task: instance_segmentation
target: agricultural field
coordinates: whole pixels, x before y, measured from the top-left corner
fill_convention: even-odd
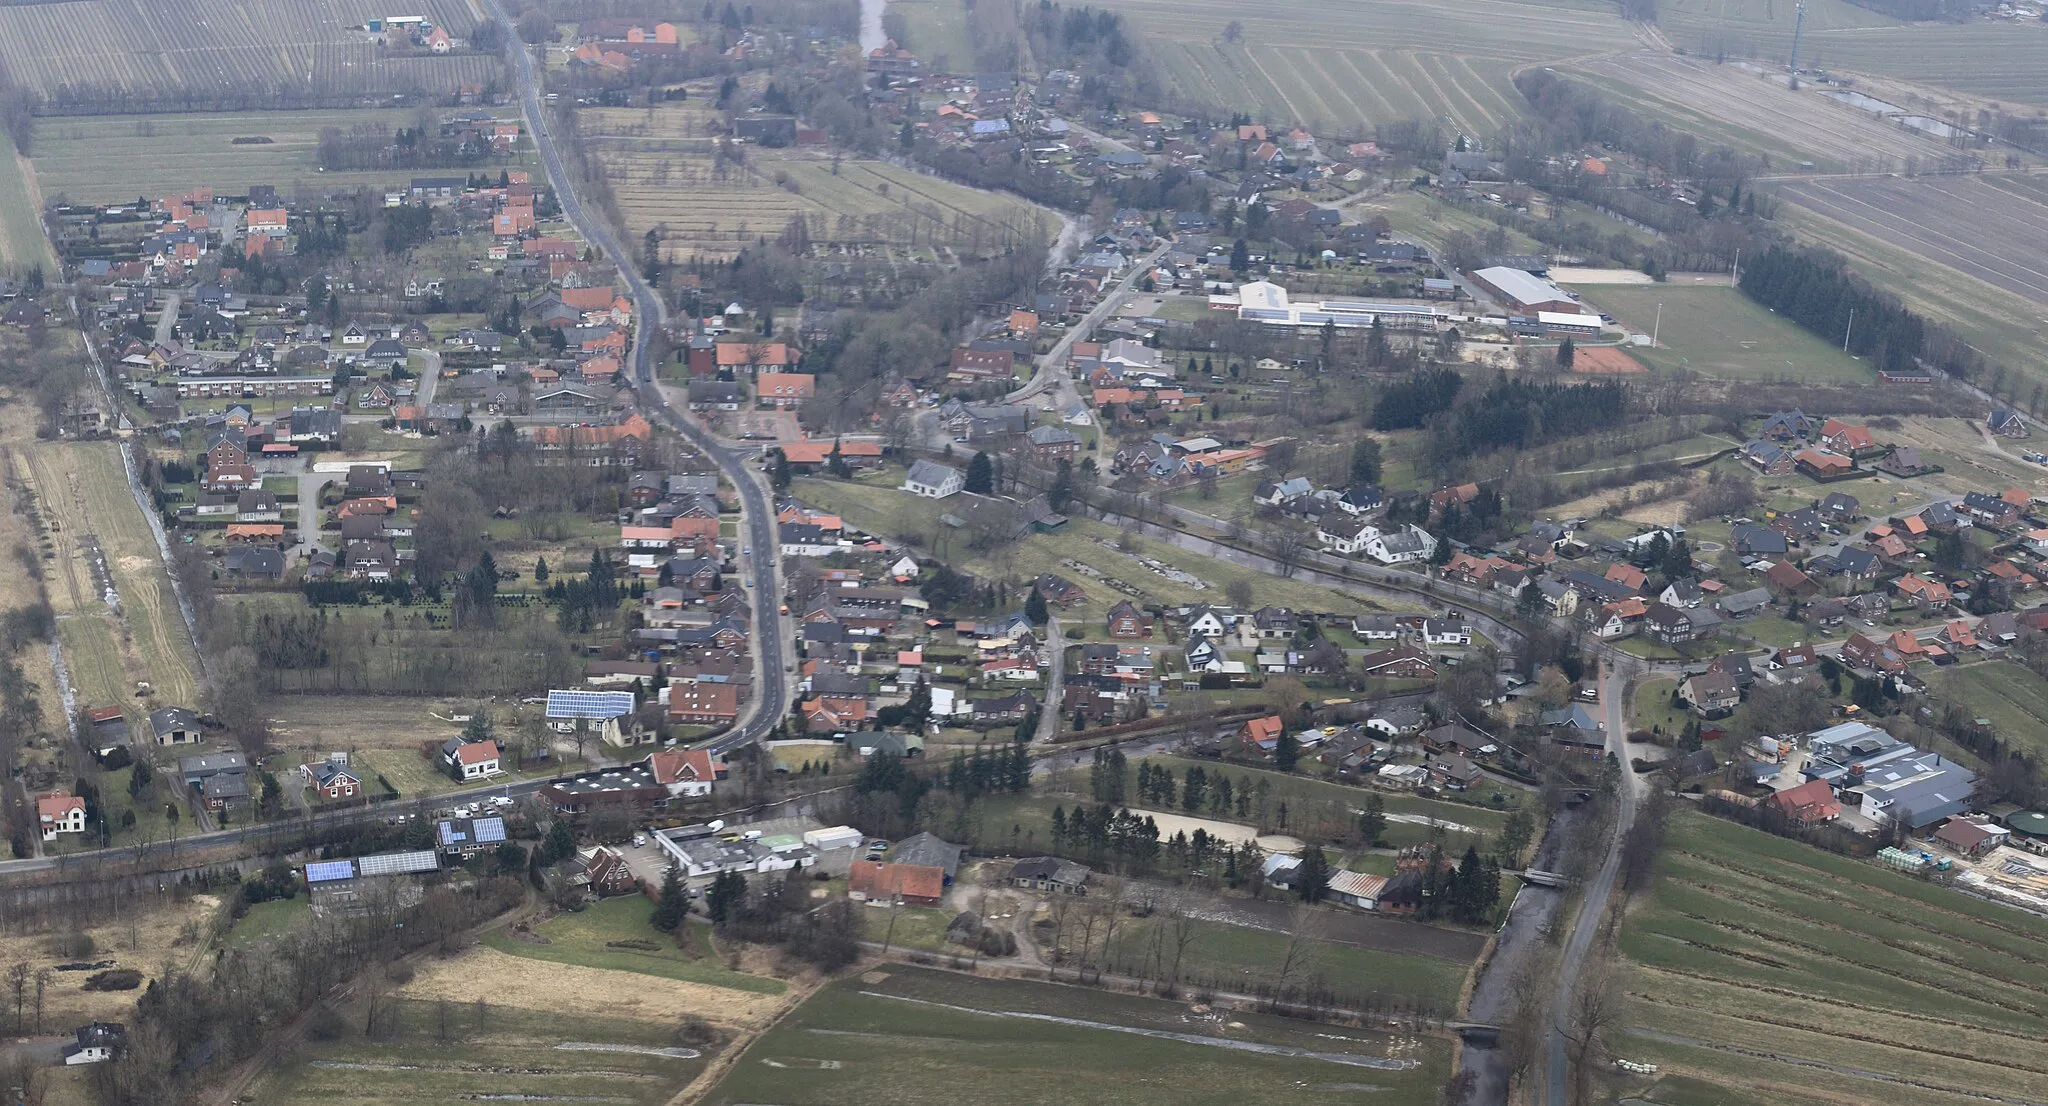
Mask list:
[[[244,191],[250,184],[271,184],[287,196],[299,187],[337,188],[361,185],[379,187],[407,180],[419,170],[319,173],[316,165],[320,130],[381,123],[395,129],[414,125],[413,113],[402,111],[309,111],[43,117],[37,121],[31,158],[42,197],[92,203],[127,201],[208,185],[228,193]],[[235,143],[235,138],[270,138],[268,143]]]
[[[1831,101],[1813,88],[1795,92],[1746,63],[1722,64],[1695,58],[1643,52],[1613,55],[1576,63],[1575,73],[1590,74],[1593,82],[1636,112],[1698,135],[1706,141],[1764,154],[1779,171],[1790,170],[1805,160],[1828,172],[1892,172],[1911,163],[1930,167],[1953,152],[1938,140],[1884,120],[1874,114]]]
[[[1730,286],[1665,285],[1591,285],[1581,289],[1588,303],[1596,304],[1634,331],[1646,334],[1657,331],[1658,347],[1631,347],[1630,354],[1656,370],[1682,367],[1705,376],[1742,380],[1871,383],[1876,375],[1862,363],[1753,302]]]
[[[2048,103],[2048,29],[2037,24],[1977,21],[1963,24],[1907,24],[1842,0],[1815,0],[1809,4],[1801,45],[1801,66],[1859,73],[1948,89],[1993,100],[2034,104]],[[1699,56],[1741,58],[1781,67],[1788,60],[1795,19],[1790,0],[1670,0],[1659,7],[1659,30],[1672,46]]]
[[[1815,180],[1782,184],[1779,192],[1798,204],[1865,234],[1879,235],[1926,260],[2026,298],[2047,307],[2048,303],[2048,179],[2029,174],[1955,178]]]
[[[1654,1101],[1879,1101],[1914,1106],[1985,1100],[2040,1101],[2048,1090],[2048,1048],[2039,1031],[2039,1013],[2048,997],[2042,950],[2048,921],[1883,869],[1691,812],[1673,815],[1653,892],[1636,903],[1622,933],[1629,1012],[1616,1051],[1631,1059],[1656,1063],[1667,1074],[1711,1084],[1727,1095]]]
[[[709,130],[716,116],[695,100],[646,109],[589,109],[580,116],[585,139],[602,163],[629,230],[636,239],[652,228],[660,231],[665,255],[674,260],[730,256],[759,238],[780,236],[800,216],[811,242],[928,254],[945,250],[964,256],[987,256],[1020,239],[1050,240],[1058,229],[1053,217],[1012,196],[964,187],[879,161],[839,159],[805,150],[743,146],[744,162],[720,162]]]
[[[1521,99],[1509,80],[1513,68],[1633,45],[1633,35],[1610,9],[1579,3],[1543,5],[1496,0],[1457,5],[1436,0],[1389,5],[1356,1],[1266,9],[1245,24],[1241,41],[1224,42],[1225,26],[1245,13],[1223,0],[1116,0],[1105,6],[1133,20],[1171,88],[1183,98],[1224,111],[1249,111],[1258,120],[1276,124],[1302,124],[1319,133],[1368,130],[1374,124],[1406,120],[1441,121],[1476,136],[1489,137],[1521,112]]]
[[[363,1037],[360,1022],[339,1023],[290,1052],[289,1059],[265,1076],[253,1100],[287,1106],[364,1106],[399,1102],[421,1106],[493,1100],[606,1102],[630,1106],[663,1104],[707,1066],[701,1050],[683,1045],[672,1023],[621,1015],[614,1003],[604,1002],[601,1014],[581,1003],[573,1009],[534,1010],[507,1004],[480,988],[474,1001],[404,999],[393,1006],[390,1029],[374,1038]]]
[[[50,600],[58,616],[59,635],[81,701],[88,705],[128,704],[139,680],[153,685],[151,705],[194,705],[198,696],[197,656],[163,564],[161,550],[128,485],[118,446],[110,442],[22,445],[11,448],[10,465],[34,491],[55,559],[46,562]],[[119,606],[110,605],[105,597],[111,586]]]
[[[1800,236],[1844,255],[1857,275],[1964,334],[1985,355],[2038,382],[2045,380],[2039,369],[2038,350],[2048,331],[2041,308],[2021,296],[1938,263],[1915,251],[1902,236],[1906,228],[1895,222],[1866,230],[1825,216],[1795,196],[1795,202],[1779,204],[1777,220]]]
[[[1258,1014],[1038,983],[969,978],[894,966],[828,985],[758,1041],[703,1101],[714,1106],[770,1102],[928,1106],[970,1099],[987,1106],[1034,1103],[1100,1101],[1112,1086],[1115,1100],[1128,1106],[1200,1106],[1300,1099],[1306,1093],[1332,1101],[1360,1098],[1396,1104],[1431,1101],[1450,1064],[1447,1043],[1393,1030],[1381,1032],[1286,1021]]]
[[[485,83],[498,76],[502,62],[494,55],[402,56],[350,27],[389,13],[371,0],[200,0],[172,7],[141,0],[84,0],[62,4],[12,4],[0,6],[0,67],[10,84],[38,92],[53,110],[99,106],[256,106],[290,97],[303,103],[350,104],[401,94],[446,96],[463,83]],[[460,38],[477,22],[464,0],[426,0],[410,9]]]

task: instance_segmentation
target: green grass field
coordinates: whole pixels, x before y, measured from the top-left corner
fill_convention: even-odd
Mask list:
[[[1967,1095],[2038,1101],[2048,1092],[2048,1047],[2040,1031],[2041,1012],[2048,1003],[2048,920],[1975,899],[1923,881],[1694,813],[1682,812],[1672,818],[1653,891],[1633,909],[1620,944],[1628,961],[1629,1033],[1618,1046],[1623,1055],[1659,1064],[1668,1073],[1776,1101],[1882,1101],[1890,1103],[1957,1103]],[[1682,1096],[1671,1101],[1750,1101]]]
[[[563,1010],[542,1012],[492,1005],[447,1004],[406,999],[395,1006],[395,1030],[380,1039],[364,1039],[360,1022],[348,1023],[333,1040],[312,1040],[293,1050],[262,1082],[250,1102],[328,1106],[453,1106],[480,1101],[604,1102],[630,1106],[654,1106],[665,1102],[706,1065],[704,1059],[659,1052],[677,1045],[673,1026],[581,1012],[602,1006],[600,996],[565,996]],[[594,1043],[599,1049],[561,1047]]]
[[[1241,791],[1246,782],[1267,785],[1269,813],[1264,821],[1268,829],[1302,836],[1305,827],[1355,821],[1355,809],[1363,805],[1369,789],[1300,776],[1209,761],[1167,756],[1141,758],[1171,770],[1181,780],[1190,766],[1201,766],[1212,780],[1219,773],[1232,779],[1234,789]],[[1519,805],[1525,793],[1511,786],[1482,786],[1468,793],[1487,807],[1435,800],[1409,795],[1380,793],[1388,814],[1424,818],[1469,828],[1448,830],[1445,847],[1456,853],[1477,839],[1499,833],[1508,812]],[[1397,847],[1426,841],[1430,827],[1414,821],[1390,821],[1383,836],[1389,845]],[[1290,828],[1279,827],[1277,810],[1284,802],[1290,809]],[[1490,805],[1495,794],[1503,799],[1499,805]],[[1312,764],[1312,755],[1304,754],[1303,764]]]
[[[969,1103],[987,1106],[1115,1101],[1126,1106],[1227,1106],[1276,1101],[1367,1101],[1395,1106],[1433,1101],[1436,1086],[1448,1075],[1448,1047],[1435,1040],[1289,1022],[1244,1011],[1194,1013],[1181,1004],[1039,983],[975,979],[893,967],[827,986],[757,1042],[704,1101],[719,1106],[755,1103],[909,1106]]]
[[[223,936],[226,943],[239,944],[279,935],[297,927],[312,917],[309,900],[303,897],[296,897],[291,899],[270,901],[253,905]]]
[[[1647,730],[1669,737],[1682,731],[1691,715],[1685,708],[1671,706],[1671,697],[1677,682],[1671,679],[1656,679],[1643,682],[1636,690],[1630,721],[1631,728]]]
[[[1999,737],[2036,757],[2048,756],[2048,683],[2022,665],[1989,661],[1951,667],[1935,675],[1931,684],[1938,697],[1958,705],[1972,717],[1988,718]]]
[[[482,944],[511,955],[557,963],[643,974],[761,994],[780,994],[787,988],[780,981],[728,970],[701,950],[708,937],[693,927],[690,951],[676,947],[673,937],[653,929],[648,920],[653,903],[638,895],[610,898],[579,912],[565,913],[534,927],[535,934],[549,943],[531,944],[498,932],[485,937]],[[643,949],[615,945],[620,941],[651,942],[659,948]]]
[[[17,274],[39,265],[49,274],[55,273],[54,255],[42,227],[39,208],[31,192],[29,177],[24,170],[25,162],[14,155],[11,148],[0,154],[0,269]]]
[[[243,193],[250,184],[272,184],[284,195],[298,184],[328,188],[403,183],[421,171],[317,172],[316,157],[320,129],[380,123],[394,129],[413,125],[412,112],[363,110],[300,111],[43,118],[37,122],[32,159],[46,201],[62,195],[73,201],[104,202],[151,198],[208,184],[227,194]],[[235,137],[272,138],[270,143],[236,145]],[[508,162],[514,168],[529,164],[530,153]],[[517,115],[507,108],[505,118]]]
[[[1745,380],[1780,380],[1867,383],[1875,380],[1873,369],[1751,301],[1735,288],[1709,286],[1611,285],[1579,288],[1586,300],[1643,334],[1655,330],[1661,344],[1656,348],[1631,348],[1630,353],[1654,369],[1686,368],[1705,376]]]
[[[1371,997],[1424,1000],[1440,1011],[1453,1008],[1470,965],[1423,955],[1406,955],[1326,941],[1309,941],[1293,970],[1290,982],[1317,980],[1347,1004],[1363,1004]],[[1201,921],[1182,961],[1183,979],[1199,984],[1205,981],[1276,981],[1287,953],[1288,938],[1267,930]],[[1108,971],[1137,976],[1159,976],[1153,952],[1170,960],[1174,944],[1169,921],[1135,919],[1120,928],[1105,965]]]

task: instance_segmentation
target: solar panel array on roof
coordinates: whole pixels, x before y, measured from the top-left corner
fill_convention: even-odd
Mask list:
[[[305,878],[309,885],[355,878],[355,862],[348,860],[309,863],[305,867]]]
[[[431,850],[414,851],[373,855],[359,858],[358,863],[360,874],[366,877],[374,876],[423,872],[437,870],[439,866],[436,854]]]
[[[566,689],[549,691],[546,715],[551,718],[604,720],[632,714],[636,706],[634,695],[628,691],[596,691]]]

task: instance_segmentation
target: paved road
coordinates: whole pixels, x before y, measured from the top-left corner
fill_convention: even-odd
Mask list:
[[[1066,642],[1062,634],[1059,616],[1049,612],[1044,640],[1050,655],[1050,669],[1047,689],[1041,708],[1034,740],[1040,743],[1050,743],[1057,734],[1061,712],[1065,671]]]
[[[787,701],[790,671],[780,617],[781,581],[771,499],[754,462],[757,450],[732,447],[672,409],[656,380],[651,358],[651,335],[667,321],[667,305],[636,269],[633,254],[622,246],[608,221],[584,208],[555,145],[542,108],[532,55],[516,38],[507,46],[526,121],[566,218],[617,266],[638,315],[631,361],[642,401],[650,416],[677,430],[714,462],[739,491],[743,508],[742,545],[753,550],[741,558],[756,621],[751,650],[756,659],[756,694],[740,724],[709,746],[720,753],[757,740],[779,721]],[[507,27],[513,24],[501,0],[486,0],[491,16]]]
[[[1064,389],[1058,400],[1062,410],[1078,395],[1072,391],[1073,382],[1066,370],[1072,346],[1076,341],[1084,340],[1121,305],[1137,284],[1169,247],[1170,243],[1164,243],[1134,262],[1131,268],[1087,315],[1069,328],[1057,344],[1039,359],[1032,379],[1005,397],[1011,403],[1021,402],[1064,384]]]
[[[1578,916],[1561,960],[1553,998],[1548,1063],[1547,1106],[1568,1106],[1568,1042],[1565,1031],[1569,1028],[1572,999],[1582,968],[1596,936],[1619,870],[1622,840],[1632,825],[1639,790],[1646,786],[1644,779],[1629,769],[1629,754],[1626,743],[1630,666],[1607,662],[1601,683],[1602,704],[1607,734],[1607,751],[1618,759],[1622,767],[1613,823],[1599,870],[1586,886]]]

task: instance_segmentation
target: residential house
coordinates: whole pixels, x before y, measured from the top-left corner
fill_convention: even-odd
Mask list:
[[[1105,617],[1105,630],[1111,638],[1137,638],[1154,636],[1154,618],[1128,599],[1123,599],[1111,607]]]
[[[1448,790],[1465,791],[1485,778],[1483,771],[1462,754],[1429,758],[1426,766],[1431,785]]]
[[[1843,810],[1828,780],[1813,779],[1775,793],[1766,799],[1764,805],[1796,825],[1807,825],[1836,819]]]
[[[1368,677],[1434,680],[1436,674],[1435,664],[1427,652],[1415,645],[1402,645],[1369,653],[1360,658],[1361,673]]]
[[[1680,698],[1703,717],[1720,717],[1733,710],[1741,701],[1740,691],[1734,679],[1725,673],[1711,671],[1689,677],[1679,687]]]
[[[1023,859],[1013,865],[1006,879],[1010,885],[1028,890],[1079,895],[1086,893],[1086,882],[1091,872],[1083,865],[1055,857],[1040,856]]]
[[[332,753],[326,760],[301,764],[300,773],[304,784],[311,787],[324,798],[331,800],[354,798],[361,792],[363,785],[361,777],[350,768],[347,752]]]
[[[918,460],[909,467],[902,490],[921,497],[935,499],[945,499],[961,491],[964,486],[964,477],[958,469],[932,461]]]
[[[1660,602],[1648,603],[1643,616],[1643,625],[1654,639],[1667,644],[1680,644],[1693,640],[1696,635],[1693,614],[1681,608],[1673,607]]]
[[[86,805],[84,799],[64,791],[58,790],[37,793],[35,797],[41,838],[45,842],[56,841],[61,834],[83,834],[86,829]]]
[[[1952,600],[1952,593],[1946,585],[1916,573],[1909,573],[1893,580],[1893,588],[1901,600],[1923,613],[1931,613],[1946,608]]]
[[[501,753],[496,741],[488,739],[472,742],[454,738],[443,744],[441,754],[443,765],[453,778],[463,782],[490,778],[501,773]]]

